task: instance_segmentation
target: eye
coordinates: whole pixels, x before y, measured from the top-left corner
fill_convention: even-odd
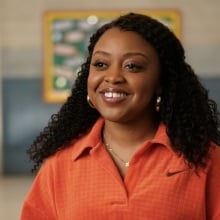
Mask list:
[[[128,63],[130,64],[126,64],[125,67],[127,69],[130,71],[134,72],[138,72],[142,70],[143,68],[141,65],[133,63]]]
[[[107,68],[107,64],[103,62],[97,61],[91,64],[97,69],[100,70],[106,69]]]

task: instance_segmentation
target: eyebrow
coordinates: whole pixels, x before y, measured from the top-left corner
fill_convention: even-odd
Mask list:
[[[129,52],[123,55],[126,59],[126,57],[135,56],[141,56],[148,60],[149,60],[149,55],[148,57],[145,53],[139,52]],[[93,55],[100,54],[101,55],[108,56],[112,55],[110,53],[103,51],[95,51]]]
[[[110,56],[110,54],[104,51],[96,51],[92,54],[94,55],[98,54],[106,56]]]

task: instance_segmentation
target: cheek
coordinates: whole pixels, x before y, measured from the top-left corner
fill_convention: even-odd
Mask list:
[[[89,94],[92,92],[94,92],[98,86],[100,81],[100,77],[98,77],[98,75],[91,72],[90,72],[88,77],[87,84],[87,89]]]
[[[90,97],[91,90],[92,92],[93,84],[94,84],[93,79],[90,75],[90,73],[87,81],[87,90]]]
[[[147,96],[149,100],[150,99],[157,93],[158,88],[158,84],[160,84],[156,81],[158,80],[141,79],[143,80],[137,82],[133,85],[137,93],[141,94],[139,95],[144,97],[146,98]]]

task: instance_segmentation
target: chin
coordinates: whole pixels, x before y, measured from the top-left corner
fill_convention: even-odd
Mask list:
[[[106,120],[116,123],[124,123],[128,122],[128,117],[124,116],[114,115],[105,115],[107,114],[101,116]]]

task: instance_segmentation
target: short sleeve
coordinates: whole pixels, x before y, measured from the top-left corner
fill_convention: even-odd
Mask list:
[[[54,194],[54,188],[53,179],[54,181],[53,173],[53,169],[51,165],[50,160],[47,160],[42,166],[39,171],[26,198],[25,199],[22,209],[21,214],[21,220],[55,220],[56,218],[56,212]]]

